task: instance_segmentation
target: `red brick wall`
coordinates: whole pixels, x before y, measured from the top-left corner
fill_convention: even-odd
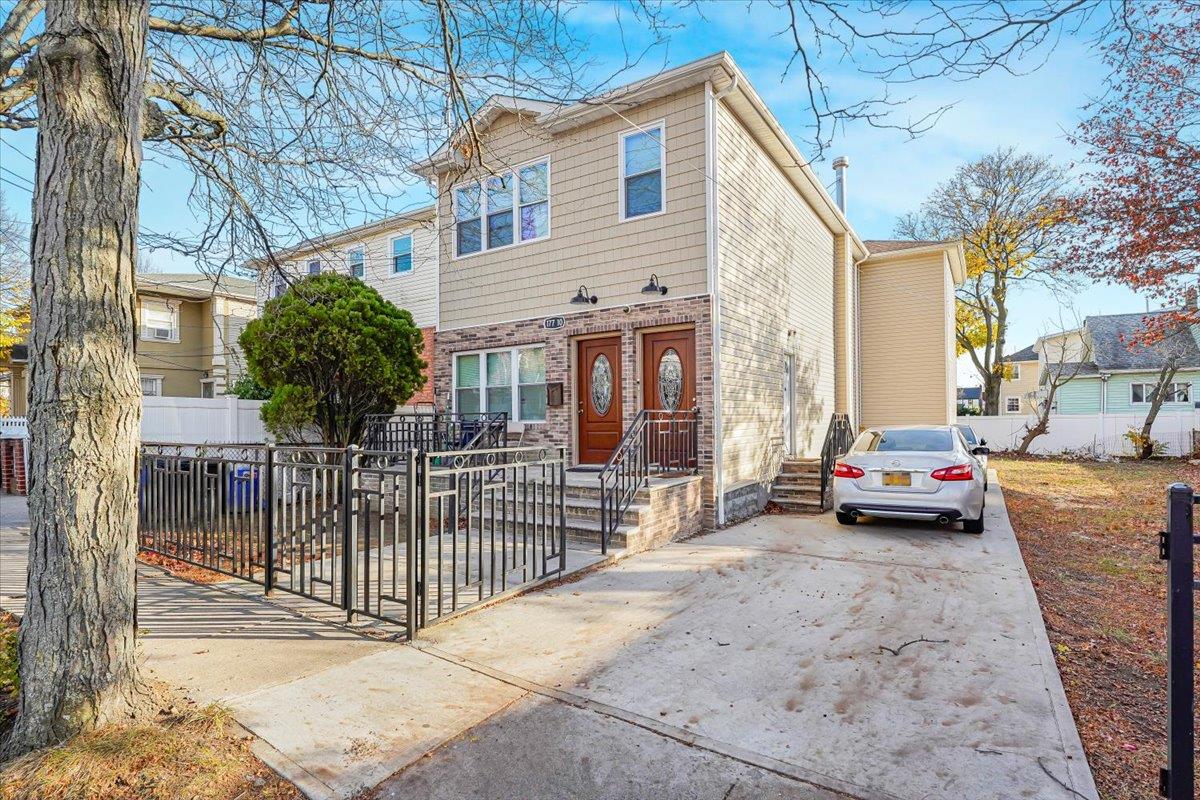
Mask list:
[[[0,439],[0,492],[23,495],[27,494],[27,480],[25,470],[25,461],[24,450],[26,439]]]
[[[406,405],[429,404],[434,404],[434,378],[433,374],[436,351],[436,329],[432,327],[421,328],[423,336],[423,347],[421,356],[427,365],[424,372],[426,379],[425,386],[410,398]]]
[[[581,335],[619,331],[622,341],[623,414],[628,425],[641,407],[638,332],[659,326],[694,323],[696,333],[697,403],[700,415],[699,450],[705,526],[711,528],[715,523],[715,493],[713,479],[713,394],[711,309],[709,297],[702,296],[590,311],[565,315],[565,327],[555,330],[544,330],[542,317],[527,320],[437,332],[434,366],[435,403],[440,408],[451,409],[453,355],[458,352],[541,343],[546,345],[547,382],[563,382],[563,406],[547,408],[547,422],[526,424],[522,443],[562,446],[574,451],[574,430],[575,386],[571,370],[573,338]]]

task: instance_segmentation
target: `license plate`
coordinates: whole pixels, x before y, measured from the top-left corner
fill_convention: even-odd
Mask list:
[[[882,478],[882,482],[884,486],[911,486],[911,473],[905,472],[884,472]]]

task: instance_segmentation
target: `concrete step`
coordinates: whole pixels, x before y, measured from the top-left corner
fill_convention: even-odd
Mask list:
[[[567,518],[600,521],[600,498],[568,497],[564,497],[564,511]],[[643,516],[649,513],[651,508],[648,502],[639,503],[635,501],[627,507],[622,515],[621,524],[638,525],[643,521]],[[519,519],[523,509],[520,503],[511,499],[506,503],[497,498],[495,505],[497,515],[500,516],[506,505],[509,519]],[[540,504],[535,511],[531,503],[526,513],[541,514]],[[487,503],[489,515],[492,503]]]
[[[819,486],[805,487],[798,487],[776,484],[772,489],[772,496],[778,496],[799,498],[815,498],[819,499],[821,496],[821,490]]]
[[[770,499],[786,511],[802,513],[809,513],[818,514],[824,511],[823,504],[819,498],[799,498],[787,496],[780,496],[774,493]]]
[[[819,474],[782,473],[775,479],[775,485],[802,486],[813,486],[818,487],[822,484]]]
[[[565,520],[567,541],[572,544],[599,547],[601,540],[601,524],[598,518],[577,517],[568,515]],[[642,528],[637,524],[628,524],[623,522],[609,535],[609,548],[624,549],[637,547]],[[490,509],[482,514],[485,526],[491,518]],[[478,521],[479,514],[472,514],[472,524]],[[512,532],[514,523],[511,519],[506,527]],[[497,529],[505,526],[497,519]],[[540,516],[535,519],[540,522]]]

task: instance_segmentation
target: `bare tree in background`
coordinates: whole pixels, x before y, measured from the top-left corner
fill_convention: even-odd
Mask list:
[[[918,211],[904,216],[897,222],[896,234],[913,239],[963,240],[966,257],[965,280],[956,291],[956,340],[959,354],[968,354],[981,379],[984,415],[998,414],[1000,387],[1007,374],[1005,358],[1009,320],[1010,292],[1024,282],[1058,288],[1067,278],[1057,267],[1060,249],[1067,240],[1069,228],[1062,210],[1064,198],[1069,197],[1069,179],[1065,172],[1046,158],[1002,148],[958,168],[952,178],[938,185]]]
[[[1125,434],[1134,447],[1136,458],[1143,460],[1155,455],[1155,441],[1152,436],[1153,425],[1164,403],[1191,400],[1190,396],[1181,397],[1178,390],[1174,389],[1174,379],[1181,365],[1181,359],[1190,352],[1194,346],[1190,322],[1172,322],[1165,326],[1156,328],[1156,337],[1148,342],[1138,339],[1130,343],[1130,350],[1150,350],[1160,364],[1146,415],[1140,429],[1134,429]],[[1190,394],[1190,388],[1181,390]]]
[[[1076,319],[1075,328],[1062,330],[1062,317],[1060,316],[1060,330],[1040,337],[1036,346],[1039,351],[1039,367],[1044,373],[1039,377],[1040,383],[1036,406],[1036,417],[1033,424],[1026,423],[1022,438],[1017,448],[1018,454],[1026,454],[1034,441],[1039,437],[1049,432],[1051,415],[1055,409],[1059,391],[1086,370],[1091,359],[1091,353],[1086,333],[1080,320]]]
[[[377,213],[376,198],[395,196],[397,184],[410,180],[403,168],[442,138],[448,122],[468,121],[467,162],[481,157],[469,116],[481,97],[492,92],[560,101],[580,99],[604,85],[585,86],[579,76],[592,72],[554,0],[432,0],[426,3],[393,3],[386,0],[53,0],[15,0],[0,19],[0,128],[37,128],[37,157],[32,226],[33,322],[30,352],[30,546],[28,598],[20,634],[21,709],[4,751],[11,756],[147,708],[135,656],[136,461],[141,402],[135,355],[134,288],[138,243],[189,253],[212,273],[264,252],[271,263],[275,243],[343,221],[351,213]],[[189,198],[202,230],[193,238],[139,230],[139,179],[144,154],[186,165],[197,178]],[[653,8],[635,4],[643,30],[655,28]]]

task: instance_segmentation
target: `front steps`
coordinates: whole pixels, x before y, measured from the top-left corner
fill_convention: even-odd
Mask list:
[[[789,458],[783,462],[781,470],[772,487],[771,500],[786,511],[794,513],[820,514],[827,508],[821,494],[821,460],[817,458]]]
[[[622,551],[630,553],[651,549],[673,539],[699,532],[702,523],[703,507],[700,490],[701,477],[697,475],[650,477],[648,486],[640,489],[622,515],[619,525],[609,537],[609,552]],[[564,505],[567,542],[570,547],[599,550],[601,542],[600,497],[598,474],[594,472],[568,472],[564,496]],[[498,503],[494,511],[490,506],[484,509],[483,518],[487,520],[520,513],[515,504],[510,502],[507,511]]]

